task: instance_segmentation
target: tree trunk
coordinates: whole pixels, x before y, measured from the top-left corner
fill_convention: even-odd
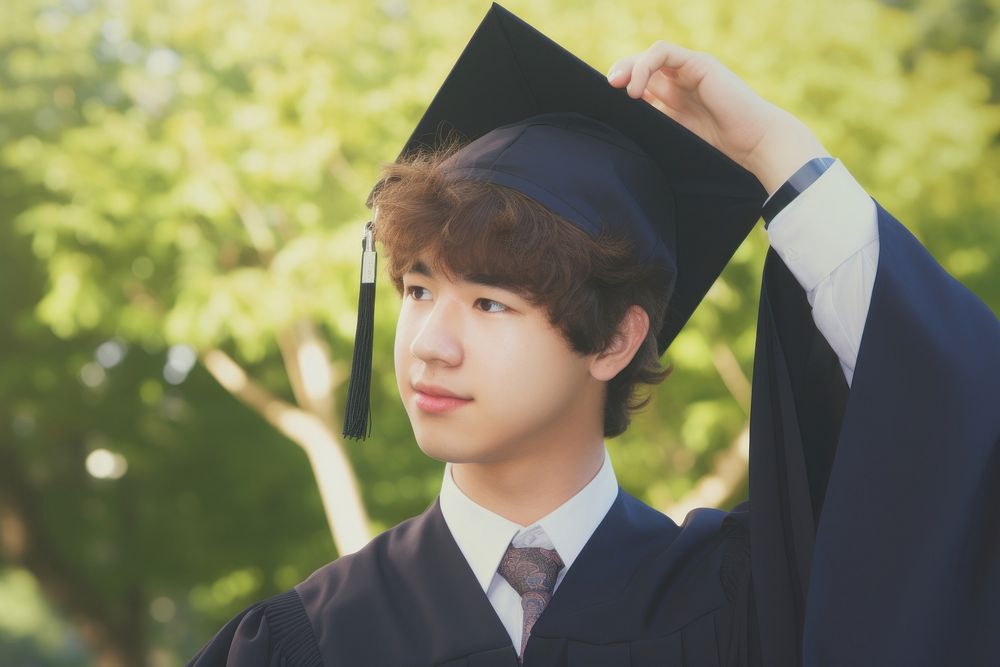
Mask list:
[[[352,553],[364,546],[371,538],[367,513],[362,500],[355,472],[342,443],[333,428],[332,394],[334,385],[332,367],[323,349],[309,334],[301,330],[283,334],[280,343],[296,398],[302,407],[292,405],[273,395],[247,375],[233,359],[220,350],[209,350],[201,356],[202,363],[223,387],[257,412],[275,428],[302,448],[309,459],[337,550],[340,555]]]

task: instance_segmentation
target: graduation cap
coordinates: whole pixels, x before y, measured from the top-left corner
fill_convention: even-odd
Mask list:
[[[625,90],[612,87],[606,77],[504,8],[494,2],[402,150],[400,159],[418,150],[433,149],[456,132],[471,141],[446,162],[449,177],[486,181],[517,189],[596,237],[603,229],[631,236],[643,253],[636,261],[663,262],[673,277],[663,290],[672,292],[657,342],[662,355],[761,215],[766,192],[754,176],[694,134],[642,100],[631,99]],[[368,419],[374,301],[375,253],[372,224],[365,229],[358,325],[344,425],[344,436],[363,439],[370,430]],[[378,184],[368,198],[371,205]]]

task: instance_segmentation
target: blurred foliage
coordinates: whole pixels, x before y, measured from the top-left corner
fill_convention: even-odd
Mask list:
[[[86,658],[86,650],[64,622],[46,601],[33,575],[25,570],[11,568],[0,574],[0,626],[3,640],[0,657],[5,665],[37,664],[43,660],[45,665],[56,666],[81,664]]]
[[[0,25],[0,340],[0,509],[24,520],[0,526],[4,563],[23,563],[0,578],[0,664],[68,664],[119,659],[177,665],[241,606],[294,583],[335,555],[305,457],[191,362],[193,350],[224,348],[275,395],[291,395],[274,335],[299,317],[321,325],[343,377],[353,335],[359,233],[367,212],[362,204],[381,163],[394,157],[487,8],[488,2],[267,0],[6,0]],[[767,98],[803,119],[876,198],[916,233],[947,268],[996,310],[1000,304],[1000,229],[993,219],[1000,195],[996,96],[1000,57],[997,0],[978,2],[844,0],[838,3],[726,2],[649,3],[635,0],[583,5],[565,0],[524,0],[505,5],[600,69],[660,38],[712,52]],[[751,374],[758,287],[766,241],[759,229],[747,241],[666,356],[676,370],[629,432],[609,445],[622,486],[662,508],[685,496],[741,431],[747,418],[739,376]],[[379,293],[373,402],[375,437],[350,450],[373,522],[381,529],[422,510],[437,491],[442,467],[419,454],[396,396],[391,351],[397,297],[384,280]],[[94,477],[95,450],[128,465],[107,478]],[[40,590],[52,604],[29,601]]]

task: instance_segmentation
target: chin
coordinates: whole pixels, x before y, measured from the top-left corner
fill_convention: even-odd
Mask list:
[[[468,442],[458,443],[446,439],[427,437],[422,437],[418,435],[416,439],[419,447],[426,456],[442,462],[453,463],[470,463],[480,461],[480,457],[474,446],[470,447]]]
[[[501,453],[488,443],[479,442],[472,438],[464,437],[457,433],[443,433],[445,429],[429,428],[422,428],[415,426],[413,430],[418,446],[425,455],[438,461],[456,464],[467,463],[485,463],[502,458]]]

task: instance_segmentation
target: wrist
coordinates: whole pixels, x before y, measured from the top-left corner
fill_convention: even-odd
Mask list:
[[[779,109],[780,117],[771,127],[748,157],[744,166],[762,183],[769,197],[801,167],[813,158],[830,156],[830,154],[815,135],[800,121],[790,114]]]

